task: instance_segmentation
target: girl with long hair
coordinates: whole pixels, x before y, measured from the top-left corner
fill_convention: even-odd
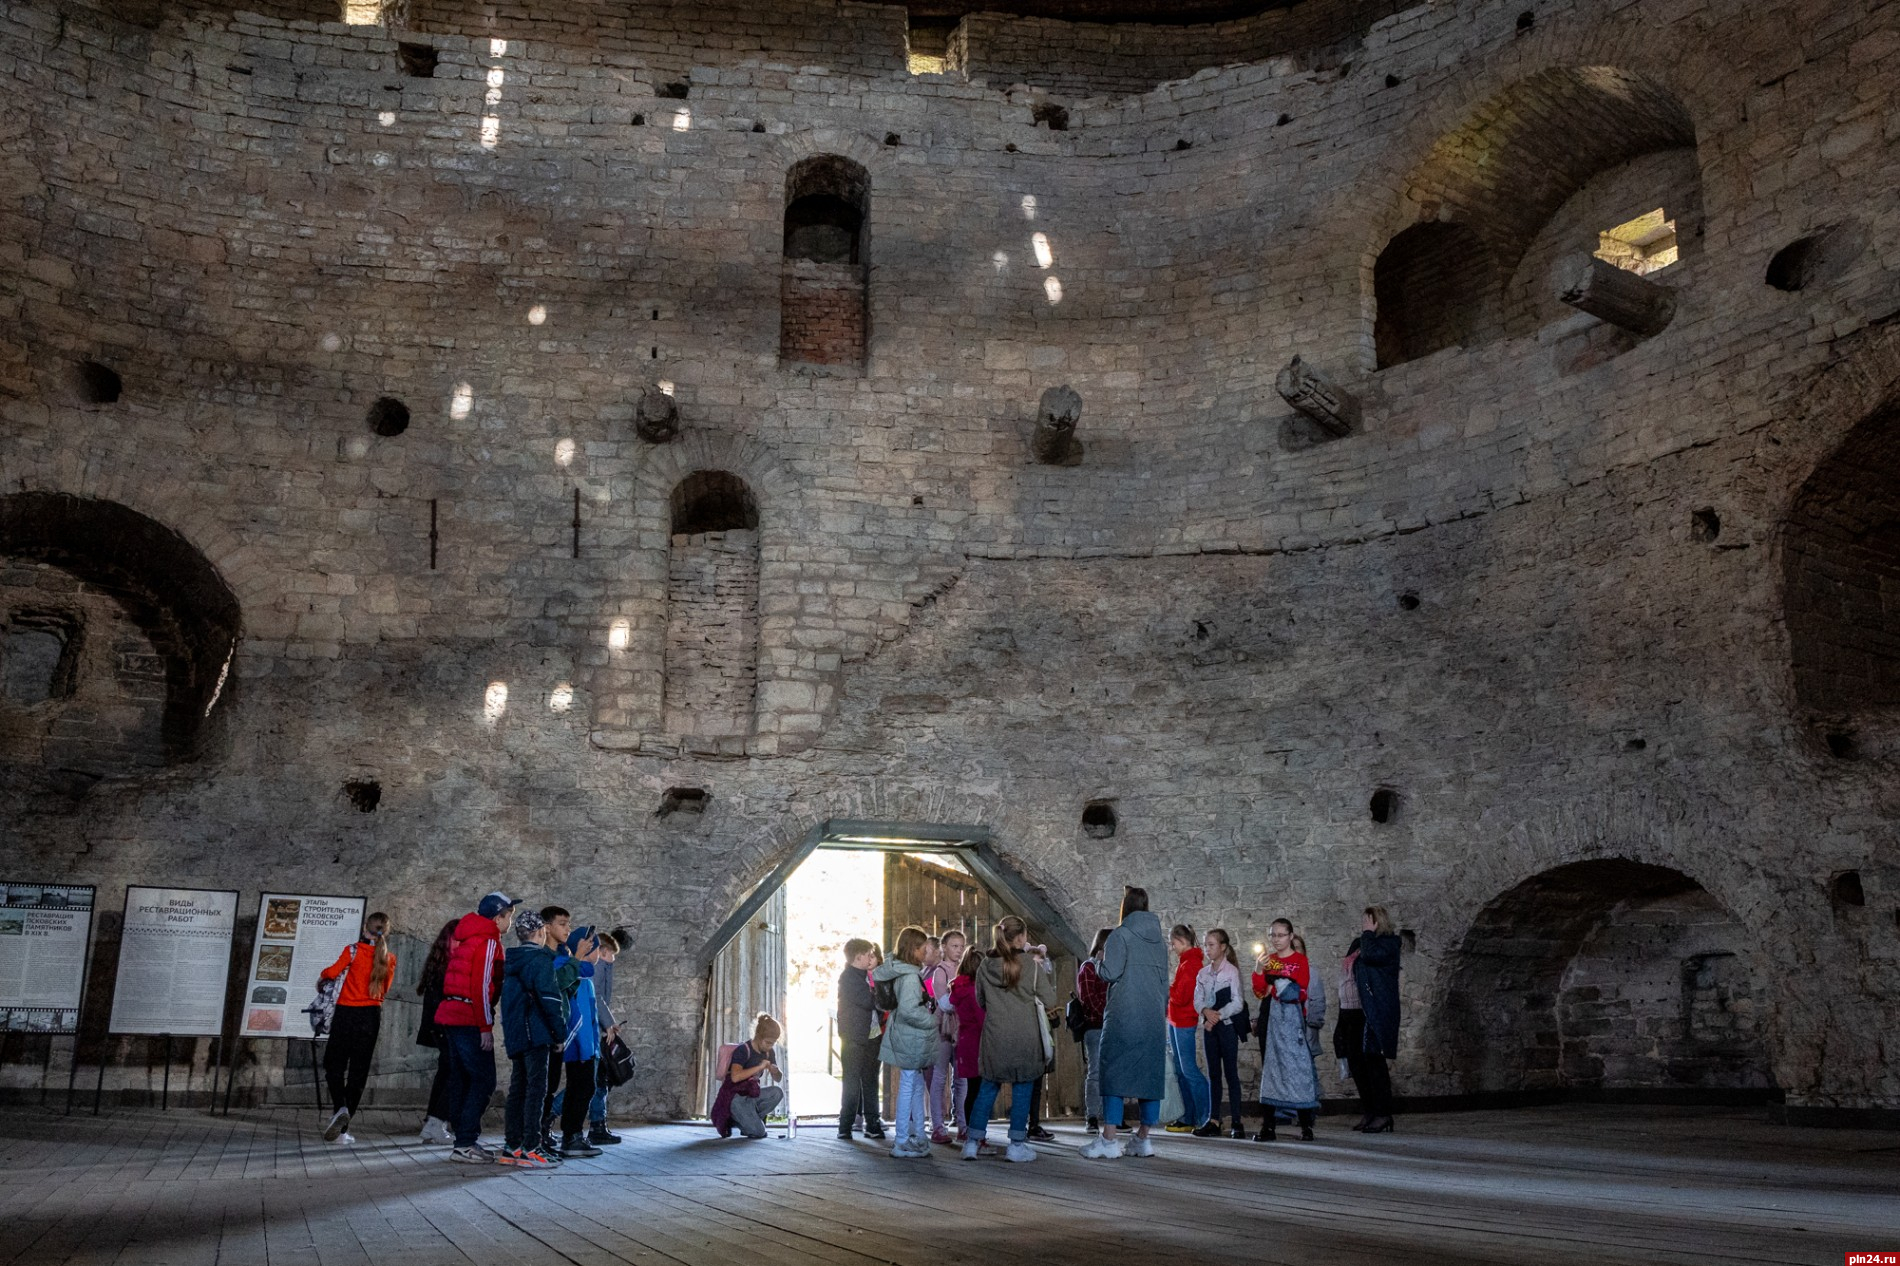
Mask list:
[[[900,1160],[928,1157],[932,1143],[926,1129],[926,1070],[935,1063],[938,1037],[934,1003],[925,988],[921,974],[927,955],[928,936],[920,927],[906,926],[899,932],[891,959],[872,972],[873,988],[888,984],[895,995],[896,1005],[888,1017],[880,1050],[880,1061],[899,1070],[898,1099],[894,1116],[895,1140],[889,1155]]]
[[[1293,949],[1294,929],[1290,921],[1281,917],[1271,925],[1268,945],[1256,960],[1252,981],[1254,992],[1263,1000],[1261,1017],[1263,1061],[1260,1097],[1266,1117],[1254,1141],[1271,1141],[1277,1138],[1275,1116],[1280,1109],[1296,1112],[1303,1141],[1313,1141],[1313,1125],[1319,1105],[1319,1083],[1307,1040],[1306,1009],[1311,968],[1305,955]]]
[[[1004,1084],[1011,1087],[1009,1142],[1004,1158],[1015,1163],[1033,1161],[1037,1153],[1028,1144],[1028,1123],[1035,1082],[1043,1075],[1052,1052],[1046,1012],[1056,1003],[1053,975],[1046,946],[1028,944],[1027,924],[1013,914],[995,924],[993,953],[979,966],[978,993],[985,1015],[978,1060],[982,1083],[970,1121],[970,1135],[964,1146],[963,1159],[977,1159],[986,1140],[989,1115]]]
[[[1399,978],[1402,941],[1386,908],[1374,905],[1364,908],[1361,934],[1350,945],[1345,965],[1359,1008],[1360,1025],[1357,1040],[1342,1042],[1340,1030],[1346,1028],[1346,1013],[1342,1008],[1340,1028],[1335,1030],[1335,1047],[1348,1062],[1365,1114],[1355,1129],[1367,1133],[1391,1132],[1394,1127],[1392,1086],[1387,1061],[1396,1057],[1400,1017]]]
[[[1158,917],[1150,911],[1147,890],[1131,886],[1124,888],[1120,924],[1104,941],[1099,971],[1108,988],[1100,1045],[1102,1112],[1101,1135],[1083,1145],[1080,1155],[1088,1160],[1154,1156],[1149,1134],[1158,1121],[1165,1092],[1169,998],[1168,949]],[[1131,1103],[1139,1113],[1138,1131],[1125,1148],[1117,1134]]]
[[[977,988],[977,974],[987,954],[981,949],[973,945],[964,951],[950,989],[950,997],[957,1016],[957,1033],[955,1045],[955,1066],[957,1079],[966,1085],[962,1110],[963,1126],[959,1131],[958,1144],[966,1144],[976,1123],[973,1113],[981,1087],[980,1062],[980,1045],[985,1016]]]
[[[1108,986],[1099,973],[1102,955],[1112,929],[1102,928],[1096,933],[1088,957],[1078,966],[1075,995],[1083,1017],[1082,1044],[1086,1067],[1085,1088],[1086,1127],[1091,1133],[1099,1129],[1102,1109],[1100,1079],[1102,1023],[1107,1004]]]
[[[415,1039],[415,1045],[437,1050],[437,1065],[430,1088],[426,1118],[419,1135],[421,1141],[427,1143],[450,1143],[454,1138],[448,1119],[451,1109],[447,1094],[450,1067],[447,1050],[433,1017],[442,1000],[445,975],[458,919],[450,919],[443,924],[425,959],[418,987],[421,1000],[421,1017]]]
[[[321,972],[324,981],[342,977],[324,1061],[330,1096],[336,1109],[322,1137],[328,1142],[353,1143],[347,1129],[357,1109],[368,1077],[379,1033],[383,1002],[395,973],[396,959],[386,944],[391,922],[386,914],[377,911],[366,918],[359,939],[341,953],[335,963]]]
[[[1199,1137],[1219,1137],[1224,1083],[1231,1109],[1231,1137],[1245,1138],[1242,1122],[1242,1094],[1238,1066],[1239,1038],[1233,1022],[1246,1004],[1232,942],[1224,929],[1214,928],[1203,937],[1204,964],[1195,981],[1195,1006],[1200,1015],[1211,1091],[1211,1111],[1208,1121],[1194,1131]]]

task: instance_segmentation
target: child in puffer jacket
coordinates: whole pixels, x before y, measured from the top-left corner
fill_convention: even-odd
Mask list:
[[[567,1008],[554,972],[554,953],[547,946],[548,930],[538,914],[524,909],[515,915],[512,928],[519,943],[516,953],[505,956],[500,1008],[505,1047],[512,1065],[505,1112],[505,1145],[497,1161],[535,1169],[559,1162],[543,1149],[538,1122],[545,1093],[550,1053],[562,1043],[568,1026]]]
[[[880,1052],[881,1061],[900,1070],[897,1109],[895,1115],[895,1141],[890,1154],[902,1160],[929,1156],[930,1142],[926,1122],[926,1071],[935,1063],[938,1039],[935,1005],[925,989],[921,974],[928,938],[922,928],[907,925],[899,934],[892,958],[872,972],[874,990],[888,983],[894,987],[896,1004],[886,1024]]]

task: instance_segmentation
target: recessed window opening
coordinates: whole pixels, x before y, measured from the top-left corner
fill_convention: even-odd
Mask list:
[[[1859,870],[1846,870],[1836,874],[1830,879],[1829,886],[1830,899],[1838,907],[1863,907],[1866,903],[1865,893]]]
[[[661,99],[670,100],[687,100],[690,95],[690,81],[681,80],[670,82],[660,86],[656,91],[656,96]]]
[[[1106,800],[1096,800],[1088,803],[1082,812],[1081,823],[1084,834],[1090,838],[1110,838],[1116,834],[1118,820],[1112,803]]]
[[[859,366],[863,361],[868,321],[866,250],[870,185],[868,173],[860,164],[838,155],[821,155],[803,160],[788,172],[783,230],[784,265],[781,280],[780,357],[788,363]]]
[[[656,817],[665,818],[677,813],[691,815],[702,815],[710,802],[710,795],[705,789],[677,787],[669,789],[664,793],[659,807],[656,811]]]
[[[81,401],[90,404],[105,404],[116,403],[122,395],[122,379],[116,371],[96,361],[88,360],[80,363],[75,370],[75,386]]]
[[[1465,223],[1433,221],[1414,225],[1394,236],[1375,262],[1374,287],[1376,308],[1375,341],[1378,366],[1384,369],[1474,341],[1483,299],[1495,282],[1496,273],[1492,254],[1475,230]]]
[[[382,795],[382,789],[378,780],[372,779],[354,779],[343,782],[342,793],[353,808],[362,813],[373,813],[378,809]]]
[[[404,433],[410,424],[410,411],[403,402],[392,397],[379,397],[368,410],[367,421],[372,432],[381,437],[395,437]]]
[[[1845,223],[1824,228],[1790,243],[1775,254],[1768,266],[1764,281],[1773,288],[1788,292],[1800,291],[1808,286],[1828,282],[1844,274],[1859,258],[1866,246],[1866,237],[1856,224]]]
[[[858,264],[860,260],[863,215],[861,206],[850,198],[828,191],[803,194],[788,204],[785,215],[784,252],[787,258],[829,263]]]
[[[0,637],[0,695],[11,701],[29,706],[72,697],[76,691],[81,638],[79,622],[66,614],[19,612],[10,617]]]
[[[1066,131],[1069,126],[1069,111],[1065,106],[1052,102],[1042,102],[1032,106],[1032,119],[1035,124],[1046,126],[1052,131]]]
[[[1388,787],[1375,790],[1371,798],[1369,808],[1372,821],[1379,824],[1391,823],[1396,818],[1399,806],[1399,794]]]
[[[1831,755],[1840,760],[1855,760],[1858,756],[1858,749],[1855,732],[1848,730],[1836,730],[1825,733],[1824,740]]]
[[[1664,208],[1658,208],[1601,232],[1595,256],[1624,270],[1640,275],[1654,273],[1675,264],[1679,257],[1675,220],[1667,216]]]
[[[947,73],[950,61],[950,46],[960,20],[955,17],[926,17],[912,16],[909,22],[907,33],[907,60],[908,72],[913,75]]]
[[[745,482],[725,471],[693,471],[673,491],[671,502],[671,530],[674,535],[689,535],[709,532],[757,529],[760,516],[756,502]]]
[[[1718,539],[1721,531],[1721,523],[1719,515],[1712,507],[1703,507],[1692,512],[1691,527],[1693,538],[1701,543],[1712,544]]]
[[[402,72],[408,77],[434,78],[439,61],[439,50],[434,46],[426,43],[400,42],[397,47],[397,56]]]

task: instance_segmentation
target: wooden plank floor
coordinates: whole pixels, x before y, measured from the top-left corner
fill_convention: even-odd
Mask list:
[[[1788,1129],[1747,1111],[1576,1108],[1401,1118],[1401,1133],[1367,1139],[1323,1118],[1318,1142],[1268,1145],[1162,1137],[1154,1160],[1089,1163],[1074,1155],[1083,1135],[1071,1127],[1031,1165],[959,1161],[947,1147],[927,1161],[895,1162],[869,1144],[838,1142],[829,1127],[806,1127],[796,1140],[720,1141],[702,1126],[652,1126],[624,1130],[627,1142],[598,1158],[539,1173],[448,1164],[444,1148],[415,1143],[408,1114],[369,1112],[358,1118],[355,1148],[324,1145],[315,1113],[262,1112],[216,1117],[185,1111],[66,1117],[40,1110],[0,1110],[0,1266],[424,1266],[521,1262],[706,1266],[1024,1266],[1047,1263],[1383,1263],[1411,1266],[1549,1263],[1839,1263],[1847,1251],[1900,1250],[1900,1134]]]

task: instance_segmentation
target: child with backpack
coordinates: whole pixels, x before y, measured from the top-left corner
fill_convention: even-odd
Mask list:
[[[928,938],[923,929],[911,925],[901,929],[891,959],[873,971],[874,1006],[888,1014],[879,1058],[899,1070],[898,1102],[894,1116],[896,1138],[889,1155],[900,1160],[928,1157],[931,1145],[926,1123],[926,1070],[935,1063],[938,1035],[934,1003],[924,987],[922,976]]]
[[[548,946],[549,930],[536,912],[523,909],[514,916],[513,930],[520,947],[504,959],[500,1009],[505,1048],[512,1065],[505,1110],[505,1143],[497,1162],[541,1169],[559,1161],[545,1149],[539,1128],[540,1114],[545,1095],[550,1053],[561,1046],[568,1026],[567,1006],[554,971],[555,954]]]
[[[725,1065],[719,1089],[711,1109],[712,1124],[722,1138],[729,1137],[735,1127],[745,1139],[766,1138],[766,1120],[783,1102],[785,1094],[782,1086],[761,1086],[761,1078],[767,1074],[779,1079],[783,1076],[773,1059],[773,1049],[782,1034],[782,1027],[771,1015],[761,1012],[755,1019],[749,1040],[735,1047]]]

